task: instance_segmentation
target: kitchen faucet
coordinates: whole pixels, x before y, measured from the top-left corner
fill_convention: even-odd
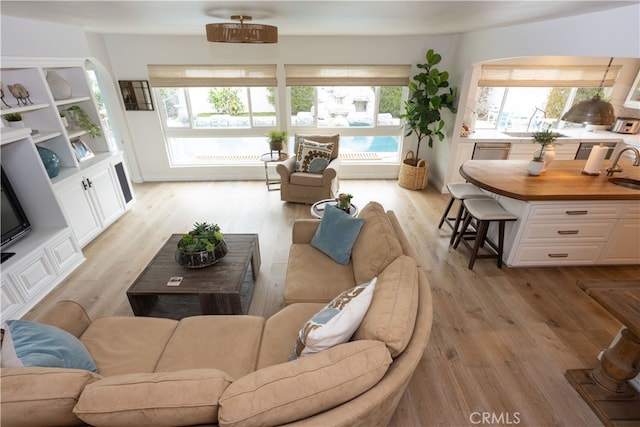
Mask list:
[[[543,120],[546,119],[546,111],[542,109],[541,109],[536,106],[533,113],[528,122],[527,128],[526,131],[528,132],[531,126],[531,124],[533,120],[538,112],[542,112],[543,116]],[[538,125],[538,129],[540,127],[539,123]]]
[[[628,146],[618,152],[611,166],[606,169],[607,173],[607,176],[611,176],[617,172],[622,172],[623,170],[618,164],[622,154],[626,151],[632,151],[635,155],[635,161],[632,166],[640,166],[640,152],[636,147]]]

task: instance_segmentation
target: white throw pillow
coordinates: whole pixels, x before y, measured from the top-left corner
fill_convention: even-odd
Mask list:
[[[299,357],[319,352],[350,340],[364,318],[371,303],[377,278],[375,276],[370,282],[358,285],[341,293],[316,314],[302,327],[294,344],[293,351],[289,359],[293,360]]]
[[[296,161],[296,171],[321,174],[331,161],[331,155],[333,151],[334,143],[322,143],[308,140],[304,140],[299,143]]]

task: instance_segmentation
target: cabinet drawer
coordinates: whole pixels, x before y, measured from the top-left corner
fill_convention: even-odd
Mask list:
[[[18,289],[25,300],[28,300],[53,281],[56,277],[55,270],[48,259],[44,251],[29,257],[29,262],[22,266],[16,268],[10,277],[16,284]]]
[[[618,203],[584,203],[580,202],[574,203],[565,202],[560,204],[547,203],[543,204],[534,204],[531,209],[529,220],[540,221],[559,220],[566,220],[579,221],[584,219],[603,218],[619,218],[623,206]]]
[[[552,248],[547,245],[524,245],[520,246],[511,263],[514,266],[534,266],[557,265],[571,265],[594,264],[605,243],[593,243],[595,244],[555,245]]]
[[[55,268],[58,273],[77,264],[82,261],[83,256],[79,247],[70,234],[63,237],[57,241],[52,243],[47,249],[48,254]]]
[[[545,223],[532,223],[528,225],[524,232],[522,241],[528,243],[543,241],[548,241],[559,242],[571,240],[605,240],[615,226],[616,220],[613,220],[572,222],[570,221],[557,221],[551,224]]]

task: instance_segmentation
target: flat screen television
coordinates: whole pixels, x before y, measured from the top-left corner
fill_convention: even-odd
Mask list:
[[[1,180],[1,198],[0,202],[1,242],[0,246],[3,250],[8,246],[24,236],[31,228],[30,223],[12,187],[10,182],[3,169],[0,166]],[[3,253],[2,259],[3,261],[11,255]]]

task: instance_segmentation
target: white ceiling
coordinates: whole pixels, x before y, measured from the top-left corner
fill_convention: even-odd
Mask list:
[[[548,0],[526,1],[324,1],[139,1],[32,1],[28,0],[12,1],[1,0],[0,13],[4,15],[79,26],[88,32],[120,34],[153,34],[204,35],[206,23],[230,22],[229,17],[235,14],[253,15],[253,22],[278,26],[280,35],[419,35],[450,34],[540,21],[595,12],[639,3],[640,1],[552,1]]]

